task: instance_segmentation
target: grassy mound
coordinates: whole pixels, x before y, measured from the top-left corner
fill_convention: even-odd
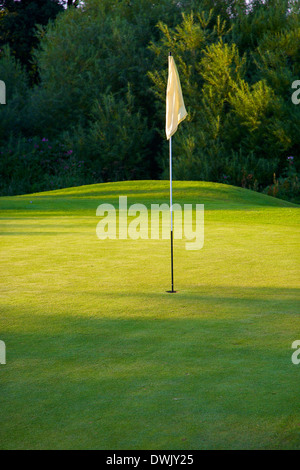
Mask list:
[[[96,235],[97,205],[107,202],[117,205],[119,195],[128,196],[128,203],[168,203],[168,181],[141,181],[102,184],[22,196],[0,198],[1,235],[0,339],[6,342],[8,364],[0,366],[1,410],[0,448],[128,449],[205,449],[300,448],[300,366],[291,362],[291,343],[300,338],[299,301],[299,206],[254,192],[220,184],[197,182],[174,182],[174,202],[205,204],[205,240],[203,250],[186,252],[184,240],[175,240],[175,278],[176,296],[165,293],[170,287],[170,242],[166,240],[99,240]]]

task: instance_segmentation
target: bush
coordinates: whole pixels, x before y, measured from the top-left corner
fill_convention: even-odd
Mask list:
[[[13,132],[15,136],[20,134],[24,121],[25,112],[24,112],[27,102],[29,88],[26,73],[19,63],[11,54],[9,47],[5,46],[0,52],[0,80],[4,81],[6,85],[6,105],[0,105],[0,144],[7,140],[9,135]]]
[[[83,184],[91,178],[88,171],[85,168],[85,162],[77,160],[72,149],[68,148],[65,144],[58,141],[50,141],[46,138],[41,139],[36,137],[28,139],[22,138],[15,139],[11,134],[8,143],[0,148],[0,195],[11,195],[29,193],[49,190],[59,188],[75,186]]]
[[[78,125],[73,131],[64,134],[65,141],[73,148],[80,159],[85,159],[96,181],[116,181],[148,178],[151,159],[149,144],[151,137],[144,118],[134,110],[133,97],[129,86],[125,99],[116,96],[111,93],[103,94],[94,103],[91,112],[91,120],[89,126],[85,129]]]
[[[232,152],[231,156],[225,158],[224,160],[223,173],[219,179],[218,182],[240,186],[249,189],[260,191],[264,189],[266,185],[271,183],[272,177],[278,166],[278,159],[273,159],[257,158],[254,152],[250,152],[249,154],[244,154],[241,150],[238,152]]]
[[[282,199],[288,200],[295,203],[300,203],[300,179],[295,167],[294,162],[294,157],[292,156],[287,157],[288,165],[284,172],[282,176],[277,179],[274,172],[273,184],[267,187],[263,192],[268,195]]]

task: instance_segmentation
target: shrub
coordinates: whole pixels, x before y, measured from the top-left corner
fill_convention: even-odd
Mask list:
[[[275,172],[273,179],[273,184],[264,189],[264,193],[277,198],[288,200],[295,203],[300,203],[300,179],[295,167],[294,162],[294,157],[290,155],[287,159],[288,165],[284,172],[277,180]]]
[[[85,168],[84,161],[77,160],[72,149],[68,148],[65,144],[58,141],[50,141],[45,137],[41,139],[36,137],[28,139],[22,138],[15,139],[13,135],[11,135],[7,144],[0,148],[0,195],[12,195],[36,192],[84,184],[88,180],[89,175]]]
[[[14,133],[15,136],[19,134],[25,120],[24,117],[24,110],[27,102],[28,92],[28,81],[26,73],[20,64],[11,54],[9,47],[5,46],[0,52],[0,80],[4,81],[6,85],[6,105],[0,105],[0,145],[6,140],[8,139],[9,134]]]
[[[133,97],[129,86],[125,100],[111,93],[102,94],[94,103],[91,112],[91,120],[89,125],[86,129],[78,126],[70,132],[64,134],[64,139],[75,151],[78,157],[87,161],[94,177],[98,181],[116,181],[121,180],[144,179],[148,178],[151,157],[149,149],[149,141],[151,137],[144,118],[134,110]]]

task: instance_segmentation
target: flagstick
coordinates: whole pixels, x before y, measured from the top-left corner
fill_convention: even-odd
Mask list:
[[[174,284],[173,263],[173,218],[172,197],[172,137],[170,137],[169,140],[169,165],[170,171],[169,169],[170,175],[170,225],[171,253],[171,291],[166,291],[169,293],[177,293],[174,289]],[[171,52],[169,52],[169,56],[172,56]]]
[[[170,234],[171,238],[171,283],[172,289],[169,293],[175,293],[174,289],[174,285],[173,264],[173,218],[172,197],[172,137],[170,137],[169,142],[170,165],[170,218],[171,230]]]

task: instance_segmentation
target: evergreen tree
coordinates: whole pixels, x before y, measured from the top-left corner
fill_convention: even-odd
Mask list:
[[[0,105],[0,120],[1,124],[0,129],[0,145],[7,140],[13,134],[16,138],[20,132],[24,118],[27,103],[29,88],[27,75],[24,69],[11,53],[9,48],[6,44],[0,53],[0,79],[6,84],[6,105]]]
[[[33,50],[38,46],[39,39],[36,35],[36,28],[37,24],[45,26],[49,20],[54,20],[59,12],[64,11],[58,0],[21,0],[17,1],[11,0],[0,0],[0,48],[6,44],[9,45],[12,53],[30,73],[31,81],[38,81],[38,76],[36,70],[36,66],[32,61]]]

